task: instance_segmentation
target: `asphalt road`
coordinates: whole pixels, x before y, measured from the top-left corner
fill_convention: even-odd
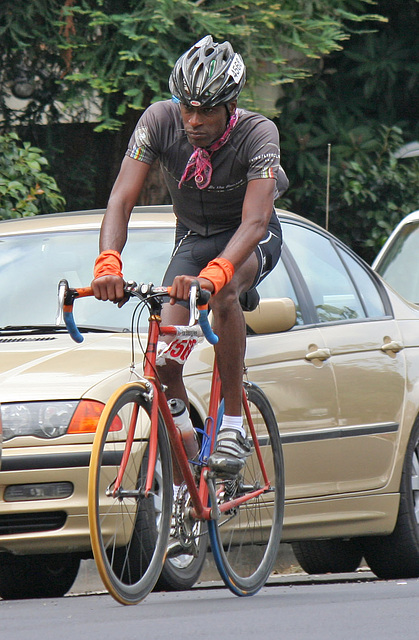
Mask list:
[[[71,595],[76,595],[88,592],[103,592],[103,586],[100,578],[97,572],[94,560],[81,561],[81,564],[78,576],[70,592]],[[295,557],[290,544],[285,543],[281,543],[274,569],[275,576],[285,576],[290,574],[303,573]],[[219,574],[212,557],[211,553],[208,553],[197,587],[203,584],[212,583],[219,581]]]
[[[208,582],[188,592],[150,594],[143,603],[130,607],[123,607],[106,594],[71,595],[58,599],[15,601],[0,601],[0,639],[5,640],[56,640],[131,640],[139,638],[146,640],[186,640],[198,638],[205,640],[347,640],[393,640],[398,637],[407,640],[418,640],[418,624],[419,580],[391,581],[378,581],[367,570],[354,574],[317,578],[300,575],[275,576],[255,597],[239,599],[217,583]]]

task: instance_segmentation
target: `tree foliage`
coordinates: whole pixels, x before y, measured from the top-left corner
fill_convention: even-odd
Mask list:
[[[16,133],[6,133],[0,136],[0,219],[17,218],[55,211],[62,211],[66,200],[61,196],[55,180],[44,171],[48,166],[48,161],[42,154],[41,150],[32,146],[27,142],[22,143]]]
[[[292,209],[325,225],[328,144],[331,144],[330,228],[366,259],[371,261],[395,224],[407,213],[417,208],[417,195],[419,186],[418,159],[395,160],[394,151],[407,142],[419,139],[417,108],[419,101],[419,65],[416,28],[419,18],[419,3],[415,0],[405,0],[402,7],[390,0],[379,0],[378,8],[388,19],[388,23],[380,25],[377,32],[354,36],[341,51],[326,57],[323,64],[312,77],[286,88],[281,103],[282,156],[291,184],[287,197]]]
[[[394,153],[402,145],[403,139],[399,128],[380,125],[374,131],[374,145],[367,157],[359,155],[342,163],[341,171],[335,171],[331,185],[333,195],[330,213],[330,229],[369,261],[373,260],[384,242],[398,222],[416,207],[419,188],[419,158],[412,158],[408,160],[399,160]]]
[[[99,121],[99,129],[119,129],[128,109],[143,110],[150,102],[168,96],[167,79],[176,58],[196,40],[208,33],[221,40],[228,39],[242,52],[248,67],[248,85],[243,97],[248,106],[257,106],[260,84],[266,81],[275,84],[287,83],[310,75],[322,56],[342,48],[343,43],[360,24],[383,20],[379,15],[362,11],[365,6],[376,4],[372,0],[231,0],[3,0],[0,9],[0,57],[2,61],[0,76],[0,104],[5,126],[38,122],[43,118],[53,122],[60,115],[82,119],[95,102]],[[20,88],[32,86],[34,91],[27,106],[19,113],[9,109],[5,95],[8,88],[16,89],[16,80],[20,80]]]
[[[241,105],[263,111],[264,81],[282,90],[276,113],[281,133],[283,163],[292,184],[282,204],[324,225],[327,149],[331,146],[330,228],[367,259],[371,259],[393,224],[417,204],[417,160],[396,161],[393,153],[397,145],[419,138],[417,114],[419,68],[415,27],[419,19],[419,0],[259,0],[73,0],[2,0],[0,7],[0,127],[4,132],[26,124],[26,133],[40,130],[36,123],[83,122],[95,112],[97,135],[116,142],[112,160],[106,145],[107,163],[114,166],[107,179],[112,182],[126,144],[125,137],[140,113],[151,102],[168,96],[167,80],[175,59],[193,42],[209,32],[218,40],[229,39],[245,59],[248,69],[248,84],[241,97]],[[73,207],[103,206],[104,202],[93,202],[93,183],[106,169],[97,163],[105,148],[102,141],[95,150],[79,155],[71,175],[67,167],[61,183],[78,185],[67,189]],[[56,138],[47,144],[55,170],[68,164],[68,156]],[[19,109],[10,109],[10,91],[30,93],[28,101],[18,100]]]

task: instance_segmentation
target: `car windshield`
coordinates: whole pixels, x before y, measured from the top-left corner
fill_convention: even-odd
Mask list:
[[[30,326],[54,326],[57,307],[57,291],[59,279],[66,278],[71,287],[84,287],[91,284],[94,263],[98,250],[98,230],[63,231],[7,236],[0,236],[0,328]],[[125,278],[159,284],[169,261],[173,245],[174,229],[169,227],[154,229],[130,229],[128,241],[123,253],[124,273]],[[79,326],[113,329],[121,331],[130,329],[131,318],[136,302],[133,298],[120,309],[111,303],[104,303],[91,298],[77,300],[74,310],[76,322]]]
[[[399,293],[406,299],[412,302],[419,303],[419,272],[416,267],[419,245],[419,221],[408,223],[402,227],[389,248],[384,258],[377,268],[377,272]]]

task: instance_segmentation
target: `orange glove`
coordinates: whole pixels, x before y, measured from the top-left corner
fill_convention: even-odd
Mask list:
[[[108,250],[101,252],[95,262],[94,271],[94,279],[107,275],[116,275],[122,278],[123,277],[122,270],[122,260],[119,252],[114,250]]]
[[[208,263],[208,265],[200,272],[198,277],[204,278],[210,281],[214,287],[214,295],[218,293],[221,289],[223,287],[230,282],[234,274],[234,266],[230,261],[224,258],[216,258]]]

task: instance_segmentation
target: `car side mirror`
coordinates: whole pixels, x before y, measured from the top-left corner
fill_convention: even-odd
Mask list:
[[[282,332],[287,331],[295,325],[296,321],[296,308],[294,302],[289,298],[268,298],[266,299],[261,299],[257,308],[253,311],[244,313],[246,324],[255,334],[265,334]]]

